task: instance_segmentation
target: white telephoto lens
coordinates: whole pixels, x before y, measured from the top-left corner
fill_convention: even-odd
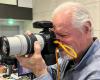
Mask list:
[[[27,51],[28,45],[27,41],[25,37],[26,36],[20,35],[16,35],[16,38],[17,36],[20,40],[21,44],[21,50],[20,55],[25,55]]]
[[[21,35],[17,35],[14,37],[7,37],[9,44],[10,49],[9,56],[15,56],[16,54],[23,55],[27,52],[27,42],[25,37]]]

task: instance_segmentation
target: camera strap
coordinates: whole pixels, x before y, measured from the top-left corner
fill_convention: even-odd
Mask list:
[[[74,51],[74,49],[71,48],[72,48],[66,45],[63,45],[61,42],[58,41],[54,41],[55,44],[58,44],[66,52],[66,54],[69,58],[71,58],[71,59],[76,59],[77,58],[77,53]],[[58,48],[56,48],[56,53],[55,54],[56,54],[56,62],[57,62],[57,80],[60,80],[60,66],[58,62],[58,54],[59,54],[59,49]],[[71,52],[73,52],[71,53]],[[72,54],[73,53],[73,54]]]

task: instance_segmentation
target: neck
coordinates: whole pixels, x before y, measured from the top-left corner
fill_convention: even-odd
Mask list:
[[[93,43],[93,39],[91,39],[88,43],[87,47],[82,51],[80,52],[77,58],[78,59],[73,60],[76,62],[74,63],[79,63],[88,50],[92,44]]]

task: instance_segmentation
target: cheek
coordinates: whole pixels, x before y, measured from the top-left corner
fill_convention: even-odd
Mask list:
[[[82,37],[75,39],[72,45],[76,52],[79,53],[81,52],[84,47],[84,42],[82,38]]]
[[[65,39],[63,42],[63,44],[65,44],[71,47],[77,52],[79,52],[80,49],[81,51],[82,44],[81,46],[80,41],[74,38],[75,39],[71,38],[67,38],[69,39]]]

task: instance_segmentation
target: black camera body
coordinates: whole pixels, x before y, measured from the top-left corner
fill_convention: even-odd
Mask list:
[[[1,52],[0,50],[1,55],[6,56],[13,57],[17,54],[20,55],[33,54],[34,52],[34,50],[33,45],[35,41],[39,41],[41,46],[41,50],[42,48],[41,52],[42,56],[44,59],[47,65],[51,65],[56,63],[55,52],[56,45],[52,42],[56,39],[55,38],[54,32],[53,32],[49,29],[53,27],[53,25],[51,21],[37,21],[33,23],[33,27],[38,28],[42,28],[43,30],[38,33],[32,33],[32,35],[22,34],[24,35],[16,35],[13,37],[8,37],[4,36],[0,37],[0,44],[1,42],[0,47]]]

